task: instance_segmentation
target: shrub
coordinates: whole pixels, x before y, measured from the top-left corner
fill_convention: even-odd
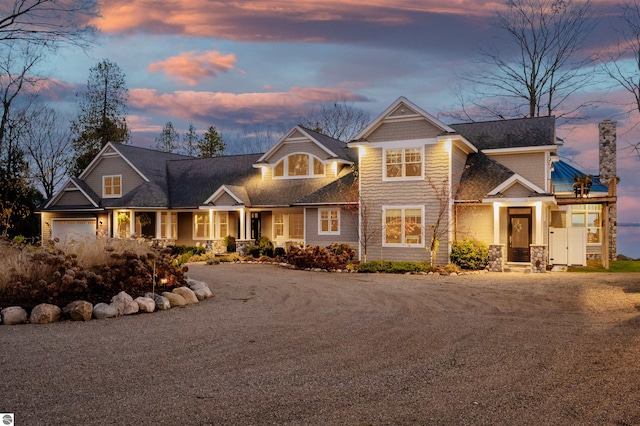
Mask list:
[[[355,251],[347,245],[343,244],[333,244],[324,248],[308,246],[305,248],[300,248],[295,246],[291,247],[287,256],[287,262],[300,268],[318,268],[330,270],[333,269],[345,269],[347,265],[352,261],[355,255]]]
[[[277,257],[282,257],[286,256],[286,250],[282,247],[276,247],[274,250],[274,256]]]
[[[262,256],[270,258],[273,258],[274,256],[274,249],[271,247],[263,247],[260,252]]]
[[[472,238],[467,238],[460,241],[456,241],[452,244],[451,259],[452,263],[463,269],[477,270],[482,269],[487,265],[488,259],[488,247],[486,243]]]
[[[156,282],[161,279],[167,279],[161,288],[169,290],[184,283],[183,271],[187,268],[179,268],[174,263],[169,249],[155,249],[147,244],[129,240],[125,241],[99,240],[92,239],[85,244],[101,247],[101,253],[93,258],[82,252],[84,244],[76,244],[75,248],[81,251],[71,252],[73,246],[66,242],[67,252],[55,246],[47,248],[25,246],[9,248],[4,254],[4,263],[13,265],[12,269],[0,277],[0,299],[5,303],[30,308],[40,303],[52,303],[63,306],[72,301],[82,299],[92,303],[107,302],[120,291],[125,291],[134,298],[152,290],[155,275]],[[114,245],[120,246],[124,249],[115,250]]]
[[[427,263],[421,262],[397,262],[378,260],[374,260],[357,265],[356,269],[360,272],[367,273],[405,273],[428,272],[435,269]]]
[[[199,246],[187,246],[183,245],[181,246],[168,246],[171,250],[172,255],[177,256],[182,255],[186,253],[191,252],[192,255],[196,254],[200,255],[206,253],[206,248]]]
[[[227,252],[232,253],[236,252],[236,240],[233,236],[229,235],[225,237],[224,242]]]
[[[247,247],[246,252],[247,256],[252,256],[250,257],[256,258],[260,257],[261,248],[259,246],[255,245],[251,245]]]

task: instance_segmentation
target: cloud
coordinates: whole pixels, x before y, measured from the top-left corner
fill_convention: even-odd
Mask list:
[[[190,86],[194,86],[207,79],[217,77],[219,73],[225,73],[229,70],[234,68],[236,58],[234,54],[229,54],[225,55],[217,51],[209,51],[201,53],[195,51],[181,52],[178,56],[170,57],[162,61],[151,64],[147,67],[148,71],[154,73],[162,72],[177,82],[186,84]]]
[[[131,89],[129,103],[131,107],[153,114],[161,114],[186,120],[196,120],[211,124],[211,120],[223,120],[227,122],[231,121],[239,124],[273,120],[291,119],[299,116],[302,110],[317,103],[341,101],[354,102],[365,102],[369,99],[346,89],[303,87],[294,87],[286,92],[249,93],[238,94],[219,92],[177,91],[170,93],[161,93],[154,89]]]
[[[392,43],[400,38],[410,47],[423,46],[424,41],[431,39],[434,46],[452,43],[463,43],[456,37],[451,37],[451,29],[455,28],[457,34],[468,33],[478,17],[484,19],[493,15],[497,9],[504,7],[501,1],[467,0],[457,0],[446,2],[439,0],[373,0],[364,4],[359,0],[330,0],[319,2],[315,0],[249,0],[229,2],[205,0],[167,0],[150,4],[145,0],[101,0],[101,17],[92,22],[102,31],[110,34],[133,33],[162,34],[241,41],[269,42],[280,41],[313,42],[339,42],[351,41],[376,45]],[[474,38],[467,38],[465,43]]]

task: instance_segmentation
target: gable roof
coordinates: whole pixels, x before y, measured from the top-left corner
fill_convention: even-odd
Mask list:
[[[377,128],[380,124],[402,105],[404,105],[417,115],[421,116],[440,129],[441,129],[443,134],[450,133],[455,133],[454,129],[427,112],[403,96],[401,96],[375,118],[359,133],[355,136],[354,141],[360,140]]]
[[[100,208],[100,197],[83,181],[75,177],[71,177],[53,197],[41,204],[42,210],[48,209],[49,210],[69,209],[74,207],[72,206],[62,206],[58,208],[54,205],[64,194],[67,189],[72,188],[79,190],[91,205],[96,208]],[[86,206],[82,206],[82,208],[86,208]]]
[[[516,174],[512,170],[494,160],[482,152],[468,154],[465,169],[461,177],[459,186],[454,197],[456,201],[479,201],[486,197],[488,193]]]
[[[555,132],[555,116],[538,117],[457,124],[451,124],[452,128],[481,150],[551,146],[556,145]]]
[[[328,159],[343,160],[343,162],[348,163],[355,161],[355,155],[348,147],[346,143],[322,134],[311,130],[300,125],[296,125],[288,132],[275,144],[256,161],[256,165],[267,163],[267,159],[272,155],[294,134],[298,132],[302,134],[308,138],[328,155]],[[321,160],[328,160],[326,158]]]

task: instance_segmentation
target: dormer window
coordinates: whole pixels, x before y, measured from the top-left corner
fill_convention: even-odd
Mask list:
[[[113,175],[109,176],[103,176],[102,195],[103,198],[118,198],[122,196],[122,181],[121,175]]]
[[[303,154],[291,154],[278,162],[273,169],[273,176],[276,178],[292,177],[296,178],[305,177],[321,177],[325,176],[325,166],[322,161],[310,154]]]

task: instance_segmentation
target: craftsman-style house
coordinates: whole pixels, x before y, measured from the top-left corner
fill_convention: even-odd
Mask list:
[[[266,153],[200,159],[119,144],[107,144],[80,176],[70,179],[56,195],[46,202],[41,212],[43,241],[79,234],[119,238],[146,237],[164,244],[201,245],[217,252],[225,251],[224,240],[227,235],[235,237],[240,251],[263,235],[282,248],[293,244],[324,245],[336,242],[349,244],[369,259],[426,261],[432,255],[437,264],[447,264],[452,241],[470,236],[490,244],[490,269],[503,271],[509,264],[524,264],[539,272],[554,264],[584,264],[588,258],[614,258],[615,250],[615,122],[601,123],[601,176],[587,176],[559,159],[554,117],[547,117],[447,125],[402,96],[385,110],[348,144],[296,125]]]

